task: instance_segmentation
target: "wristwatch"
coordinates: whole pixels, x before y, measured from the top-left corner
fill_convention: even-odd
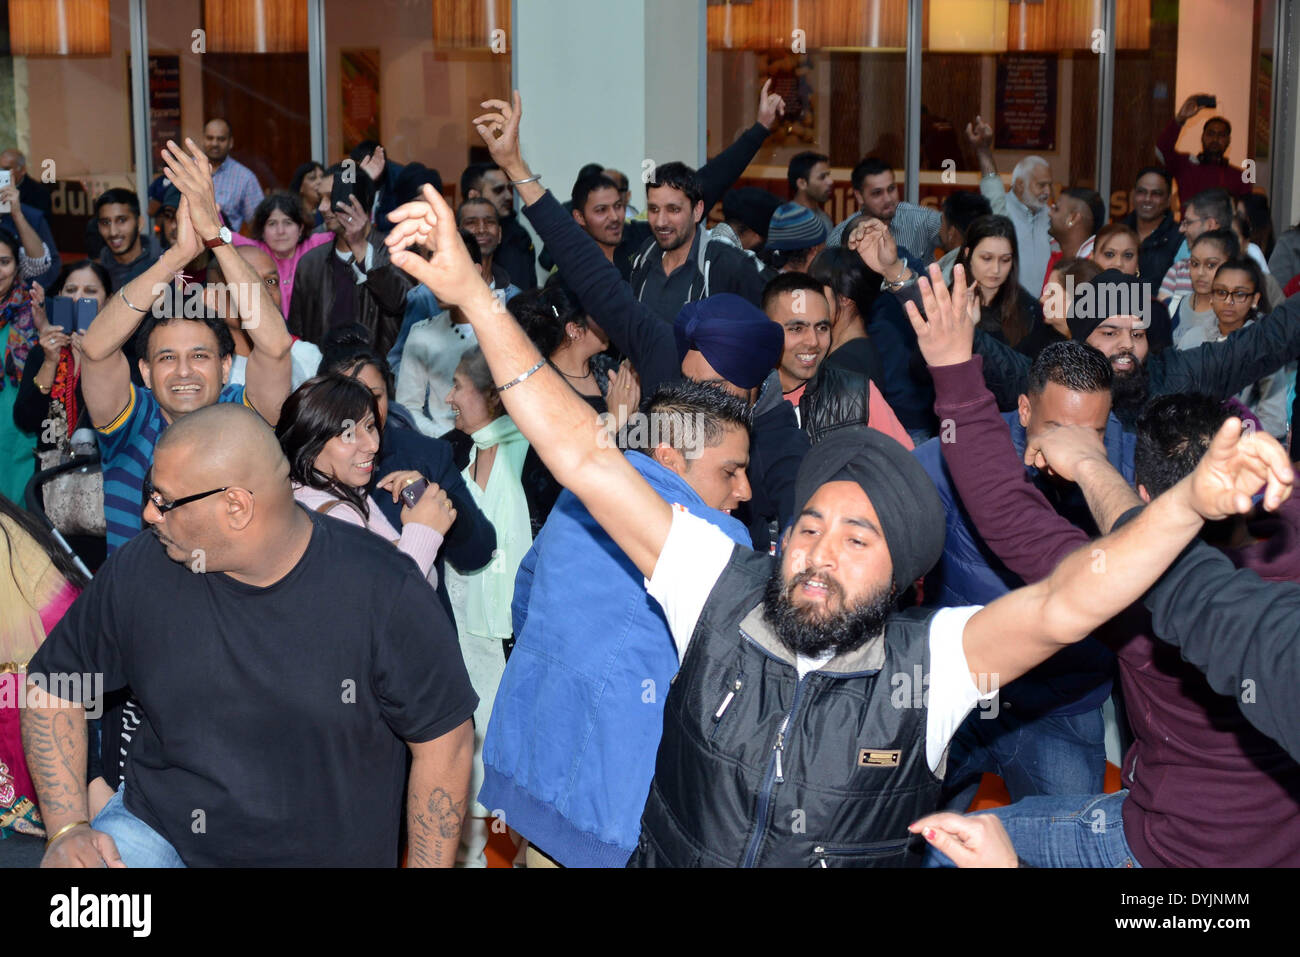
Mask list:
[[[882,277],[882,282],[880,288],[882,292],[897,292],[912,282],[916,280],[917,274],[908,268],[904,262],[901,275],[907,278],[901,278],[895,282]]]
[[[212,249],[224,244],[230,244],[232,241],[232,233],[228,227],[222,226],[217,236],[213,239],[203,241],[204,248]]]

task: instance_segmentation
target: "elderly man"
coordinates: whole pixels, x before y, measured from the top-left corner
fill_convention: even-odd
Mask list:
[[[476,702],[450,623],[434,592],[410,561],[380,537],[296,505],[287,462],[270,428],[250,411],[228,403],[202,409],[176,422],[158,443],[146,492],[145,518],[154,534],[138,536],[111,558],[32,660],[30,674],[103,673],[105,691],[131,686],[147,716],[133,742],[123,785],[88,824],[85,702],[38,695],[23,715],[23,743],[51,840],[43,863],[52,866],[396,866],[404,789],[409,864],[451,866],[467,798],[473,711]]]
[[[1241,495],[1258,489],[1252,445],[1156,501],[1126,527],[1097,543],[1108,559],[1101,569],[1088,547],[1072,554],[1043,582],[1010,593],[986,607],[898,613],[895,600],[937,558],[943,542],[942,508],[919,463],[897,443],[870,430],[844,429],[812,450],[798,471],[796,516],[779,559],[738,546],[717,528],[664,502],[609,441],[589,408],[546,364],[520,328],[493,308],[494,299],[459,243],[446,202],[427,189],[424,200],[394,211],[398,222],[387,240],[396,263],[469,315],[509,413],[561,483],[576,495],[647,580],[647,589],[663,608],[682,663],[665,702],[664,729],[633,866],[758,866],[905,865],[919,859],[907,828],[935,806],[949,737],[968,711],[997,692],[992,685],[1012,680],[1104,622],[1142,594],[1192,538],[1204,519],[1239,511]],[[924,284],[927,315],[940,328],[964,321],[966,281],[958,269],[953,293]],[[479,129],[508,144],[518,136],[517,106],[490,99]],[[1110,496],[1128,487],[1115,472],[1098,474],[1099,494]],[[429,262],[403,248],[432,238],[436,252]],[[913,305],[909,311],[919,339],[932,333]],[[899,707],[899,683],[914,682]]]
[[[978,116],[966,129],[967,137],[976,151],[982,175],[979,189],[989,200],[993,214],[1008,216],[1016,227],[1020,284],[1036,299],[1041,293],[1051,255],[1051,207],[1053,195],[1053,185],[1050,167],[1041,156],[1027,156],[1018,163],[1012,172],[1012,192],[1008,194],[1001,180],[992,152],[993,130]]]

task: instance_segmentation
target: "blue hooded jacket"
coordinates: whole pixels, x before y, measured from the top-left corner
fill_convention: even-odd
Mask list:
[[[662,729],[664,700],[679,666],[677,651],[660,605],[646,592],[643,576],[571,491],[563,491],[518,572],[512,610],[516,642],[498,690],[483,746],[484,782],[477,800],[548,855],[566,867],[623,867],[636,847]],[[750,547],[748,532],[739,521],[706,505],[683,478],[637,451],[626,457],[662,498],[717,526],[737,543]]]
[[[927,578],[927,603],[943,607],[985,605],[1025,582],[1004,566],[982,539],[958,497],[942,454],[939,436],[920,445],[914,452],[938,490],[946,511],[946,540],[941,562]],[[1017,715],[1024,718],[1046,714],[1079,714],[1098,708],[1109,695],[1115,666],[1113,653],[1094,638],[1090,637],[1061,651],[1002,690],[1002,701],[1011,702]],[[1027,472],[1060,514],[1082,529],[1098,534],[1081,492],[1075,485],[1063,490],[1029,467]],[[1104,439],[1108,459],[1129,483],[1134,481],[1135,433],[1126,431],[1113,413],[1109,418]],[[1027,435],[1016,412],[1004,413],[1015,449],[1023,456]]]

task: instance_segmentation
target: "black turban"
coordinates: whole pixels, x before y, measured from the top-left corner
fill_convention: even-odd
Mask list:
[[[796,478],[796,520],[819,487],[831,481],[852,481],[860,486],[875,509],[893,563],[893,583],[900,593],[932,568],[942,555],[945,537],[945,511],[932,481],[914,455],[893,439],[877,431],[861,426],[841,429],[811,449],[802,462]]]
[[[1126,274],[1116,269],[1106,269],[1089,282],[1079,284],[1075,287],[1067,321],[1071,338],[1083,343],[1102,322],[1114,315],[1137,315],[1148,325],[1152,324],[1155,298],[1149,285],[1137,277]]]

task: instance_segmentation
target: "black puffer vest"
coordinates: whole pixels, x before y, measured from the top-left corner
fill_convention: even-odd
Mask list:
[[[772,559],[739,548],[711,593],[666,701],[663,733],[637,850],[627,866],[786,867],[895,866],[919,864],[925,843],[907,832],[909,823],[936,809],[942,777],[930,772],[926,759],[926,714],[921,677],[928,674],[929,622],[933,612],[908,611],[890,617],[884,634],[799,679],[795,659],[762,619],[761,600]]]

